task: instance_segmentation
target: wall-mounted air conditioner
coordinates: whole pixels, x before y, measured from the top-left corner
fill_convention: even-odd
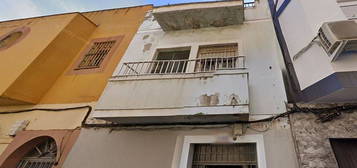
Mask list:
[[[332,61],[336,60],[340,55],[347,53],[353,52],[357,52],[357,23],[353,20],[347,20],[345,21],[327,22],[323,24],[319,31],[318,36],[322,46],[325,50],[329,56],[331,60]]]

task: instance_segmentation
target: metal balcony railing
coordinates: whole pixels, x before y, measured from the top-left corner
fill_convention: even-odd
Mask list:
[[[136,62],[127,62],[123,64],[117,76],[131,76],[144,75],[167,74],[175,74],[192,73],[213,72],[219,70],[228,70],[241,69],[245,69],[245,56],[235,56],[233,57],[226,57],[206,58],[202,58],[187,60],[159,60]]]

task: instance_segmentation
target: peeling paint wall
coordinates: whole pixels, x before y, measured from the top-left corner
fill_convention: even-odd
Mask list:
[[[295,114],[291,115],[291,121],[293,134],[296,141],[296,145],[302,168],[336,168],[338,167],[328,138],[357,138],[357,113],[355,112],[353,113],[343,113],[340,118],[334,120],[329,122],[323,123],[316,121],[317,117],[313,114],[307,114],[303,113]]]
[[[180,168],[179,164],[185,136],[218,136],[225,140],[232,137],[232,130],[230,126],[211,126],[211,128],[206,127],[196,128],[189,127],[157,128],[118,129],[110,130],[112,129],[95,128],[89,129],[85,128],[81,130],[81,134],[63,166],[63,168],[77,168],[81,167],[90,168],[96,168],[100,167],[107,168],[163,168]],[[289,126],[286,119],[282,119],[281,121],[277,121],[271,129],[263,133],[254,131],[250,129],[247,130],[246,135],[254,135],[259,134],[263,135],[265,147],[265,155],[267,168],[298,168]],[[261,125],[254,125],[255,129],[263,130],[270,123],[266,123]]]
[[[239,55],[245,56],[247,69],[239,71],[239,73],[249,73],[249,79],[248,83],[249,91],[249,101],[245,101],[247,97],[245,93],[233,91],[236,88],[241,87],[236,78],[240,78],[240,75],[231,75],[230,79],[223,82],[216,80],[202,78],[202,85],[190,84],[191,79],[181,79],[166,85],[167,79],[148,77],[144,80],[139,77],[132,81],[121,81],[114,79],[108,84],[97,107],[103,109],[112,109],[120,104],[119,99],[125,101],[127,105],[133,104],[141,106],[150,102],[150,106],[154,106],[164,108],[182,106],[182,101],[186,101],[186,105],[196,105],[197,99],[202,105],[223,104],[227,105],[241,104],[245,102],[249,103],[251,114],[278,114],[286,111],[285,106],[286,96],[284,87],[280,62],[281,55],[279,46],[275,37],[273,25],[270,18],[269,9],[266,1],[258,1],[256,7],[251,9],[246,9],[246,20],[242,25],[230,26],[215,28],[204,28],[192,30],[171,31],[165,32],[162,30],[151,13],[147,14],[145,19],[139,30],[131,42],[127,50],[112,76],[118,75],[123,63],[127,62],[150,61],[155,59],[158,50],[180,48],[189,48],[190,52],[189,59],[196,59],[199,47],[203,45],[238,43]],[[179,95],[184,82],[185,86],[192,85],[190,92],[194,94],[187,94],[177,101],[172,103],[164,103],[171,99],[171,95]],[[150,96],[140,94],[134,95],[132,91],[141,90],[142,93],[148,93],[154,89],[158,90]],[[212,91],[204,91],[198,95],[196,94],[200,88],[205,88],[206,85],[216,89]],[[188,67],[188,72],[193,72],[194,67]],[[211,96],[219,92],[219,96]],[[128,86],[132,89],[123,89]],[[152,103],[156,99],[161,100]],[[128,102],[129,99],[136,100]],[[205,80],[208,84],[203,84]]]

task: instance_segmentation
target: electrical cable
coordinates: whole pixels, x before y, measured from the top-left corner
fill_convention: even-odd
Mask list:
[[[287,116],[291,114],[298,113],[312,113],[318,116],[318,120],[322,122],[327,122],[332,120],[340,116],[344,112],[348,112],[357,109],[357,105],[350,105],[338,106],[326,108],[312,108],[300,107],[294,103],[293,106],[289,111],[277,115],[262,119],[256,120],[244,121],[246,120],[241,120],[225,122],[219,122],[197,123],[175,123],[175,125],[206,125],[229,124],[250,124],[264,122],[272,122],[276,119]],[[100,124],[87,124],[86,122],[92,110],[91,106],[85,105],[87,106],[82,106],[66,108],[59,108],[55,109],[47,108],[37,108],[22,110],[14,111],[0,112],[0,114],[9,114],[24,113],[34,111],[43,111],[56,112],[72,110],[87,108],[88,110],[82,122],[82,127],[108,127],[131,126],[145,126],[168,125],[174,125],[171,123],[167,123],[145,124],[136,124],[126,125],[118,123]]]
[[[0,116],[2,114],[10,114],[23,113],[35,111],[43,111],[56,112],[72,110],[82,109],[85,108],[92,109],[92,107],[87,105],[86,106],[82,106],[66,108],[36,108],[21,110],[14,111],[10,111],[0,112]]]
[[[316,43],[320,45],[320,41],[316,42],[315,40],[319,37],[317,36],[315,36],[310,42],[310,43],[300,50],[298,51],[300,52],[296,52],[298,53],[294,55],[293,58],[294,61],[309,49],[311,48],[314,43]]]

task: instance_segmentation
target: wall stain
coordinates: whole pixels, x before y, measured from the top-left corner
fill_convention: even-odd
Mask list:
[[[152,43],[148,43],[144,45],[143,52],[145,52],[151,49],[152,45]]]

